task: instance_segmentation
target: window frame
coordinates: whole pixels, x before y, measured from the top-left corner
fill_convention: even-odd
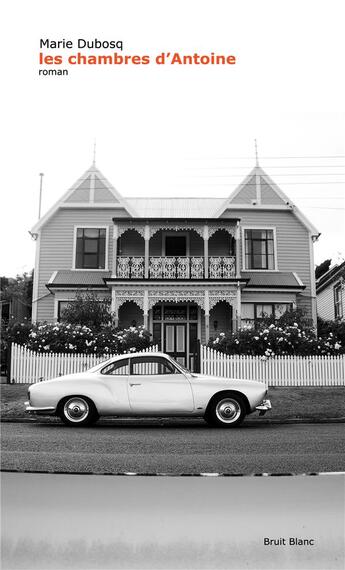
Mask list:
[[[181,257],[190,257],[190,236],[188,231],[164,231],[163,229],[162,234],[162,241],[161,245],[162,257],[166,257],[166,237],[185,237],[186,239],[186,255]],[[180,256],[168,256],[171,257],[178,257]]]
[[[159,364],[163,363],[171,365],[176,371],[168,374],[171,375],[179,374],[183,375],[182,371],[172,362],[168,359],[160,355],[155,355],[153,352],[149,355],[145,355],[138,357],[134,358],[130,358],[129,376],[138,377],[143,376],[158,377],[168,375],[167,373],[161,374],[156,373],[150,374],[144,373],[146,374],[137,374],[133,373],[133,364],[143,359],[155,358],[160,361],[156,363]]]
[[[107,225],[83,224],[74,225],[73,255],[72,264],[72,270],[77,271],[108,271],[108,262],[109,254],[108,256],[109,240],[109,226]],[[77,233],[78,229],[99,229],[97,230],[105,229],[106,233],[105,238],[105,259],[104,264],[105,264],[104,268],[82,268],[76,267],[77,242]]]
[[[334,316],[335,320],[340,320],[344,317],[343,312],[342,291],[342,285],[340,281],[334,285],[333,289],[334,311]],[[338,290],[339,291],[339,295],[338,302],[336,298],[336,297]]]
[[[276,226],[250,225],[242,226],[242,272],[278,272],[277,244],[276,231]],[[273,252],[274,268],[270,269],[260,268],[262,269],[251,269],[246,267],[246,249],[245,251],[246,238],[245,240],[246,231],[252,231],[250,230],[257,231],[255,230],[269,231],[273,231],[273,246],[274,250]]]
[[[111,363],[109,363],[102,368],[101,368],[99,372],[100,374],[108,377],[125,376],[129,376],[130,372],[130,358],[126,357]],[[102,371],[109,367],[118,364],[124,366],[128,366],[128,372],[125,374],[106,374],[106,373]],[[121,364],[124,363],[126,364]]]
[[[272,308],[272,315],[275,322],[277,321],[279,317],[276,317],[276,305],[287,305],[291,306],[285,310],[287,311],[293,309],[293,302],[279,302],[273,301],[275,302],[269,302],[262,301],[258,302],[253,302],[243,303],[241,304],[253,305],[254,311],[254,318],[252,319],[247,318],[242,320],[249,321],[253,323],[255,329],[258,323],[259,324],[267,317],[257,317],[258,306],[263,305],[270,305]]]

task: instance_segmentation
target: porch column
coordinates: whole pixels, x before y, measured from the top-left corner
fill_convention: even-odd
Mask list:
[[[208,251],[209,229],[207,224],[205,224],[204,227],[203,237],[204,241],[204,278],[208,280],[209,273],[208,252]]]
[[[205,340],[206,344],[208,343],[209,339],[209,325],[210,319],[209,312],[209,292],[206,288],[205,290]]]
[[[116,278],[117,276],[117,256],[118,236],[118,224],[114,222],[113,231],[113,248],[112,269],[112,277]]]
[[[149,304],[148,291],[146,288],[144,291],[143,307],[144,317],[144,328],[147,329],[148,329],[148,320],[149,314],[148,316],[149,310]]]
[[[112,288],[111,297],[111,310],[113,317],[115,327],[118,327],[119,323],[118,310],[116,300],[116,292],[114,287]]]
[[[236,313],[237,317],[237,331],[241,326],[241,293],[240,282],[238,282],[237,285],[237,309]]]
[[[145,244],[145,256],[144,271],[144,275],[145,279],[148,279],[149,275],[149,253],[150,233],[150,225],[146,223],[145,228],[144,236]]]
[[[241,222],[237,221],[235,237],[235,244],[236,264],[236,278],[240,278],[241,265],[240,262],[240,223]]]

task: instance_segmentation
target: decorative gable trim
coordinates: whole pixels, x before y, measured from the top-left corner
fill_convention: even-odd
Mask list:
[[[100,202],[98,203],[94,201],[95,191],[95,183],[96,177],[100,179],[116,200],[113,206],[115,208],[123,207],[132,218],[138,216],[133,207],[128,204],[127,202],[104,176],[93,164],[72,186],[46,213],[33,227],[31,231],[33,233],[37,233],[58,210],[66,207],[71,208],[80,207],[80,202],[68,202],[68,200],[87,178],[90,177],[90,186],[88,200],[87,202],[82,202],[82,208],[89,207],[104,207],[104,203]],[[106,207],[110,207],[107,203]]]
[[[236,188],[224,202],[220,208],[215,213],[215,217],[219,217],[224,213],[226,209],[264,209],[268,210],[285,209],[292,211],[296,217],[306,228],[310,233],[312,237],[319,238],[320,233],[316,228],[302,213],[298,208],[270,177],[266,173],[260,166],[255,166],[240,185]],[[237,203],[233,205],[232,201],[245,187],[253,177],[254,175],[257,180],[260,176],[266,182],[283,202],[281,205],[277,205],[261,204],[261,192],[257,192],[258,204],[250,204],[246,203],[242,204]]]

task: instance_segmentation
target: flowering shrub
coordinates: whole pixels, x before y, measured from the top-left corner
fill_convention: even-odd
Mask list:
[[[208,346],[226,354],[237,354],[258,355],[265,359],[277,355],[335,355],[345,353],[344,347],[331,332],[323,338],[315,336],[311,329],[303,330],[298,323],[283,327],[273,324],[256,330],[252,329],[242,329],[235,333],[231,334],[220,333],[217,337],[210,339]]]
[[[102,354],[119,354],[131,351],[139,351],[144,349],[150,345],[150,333],[141,326],[120,330],[115,328],[111,325],[107,325],[101,328],[96,329],[92,329],[84,325],[73,325],[69,323],[58,322],[53,324],[46,323],[33,325],[27,339],[26,343],[27,347],[35,351],[42,352],[69,353]]]
[[[100,298],[91,291],[86,291],[85,293],[77,292],[75,298],[71,300],[62,311],[61,316],[61,321],[75,325],[84,325],[88,327],[100,327],[111,322],[112,316],[110,310],[110,298]]]

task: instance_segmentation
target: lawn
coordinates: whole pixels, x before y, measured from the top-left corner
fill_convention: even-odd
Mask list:
[[[265,415],[265,419],[283,420],[290,419],[317,419],[325,420],[331,418],[343,418],[345,421],[345,392],[344,387],[274,387],[269,389],[269,395],[272,405],[272,410]],[[27,392],[29,385],[25,384],[12,385],[1,385],[1,417],[5,419],[27,417],[24,411],[24,402],[27,398]],[[257,418],[259,414],[255,413],[250,418]]]

